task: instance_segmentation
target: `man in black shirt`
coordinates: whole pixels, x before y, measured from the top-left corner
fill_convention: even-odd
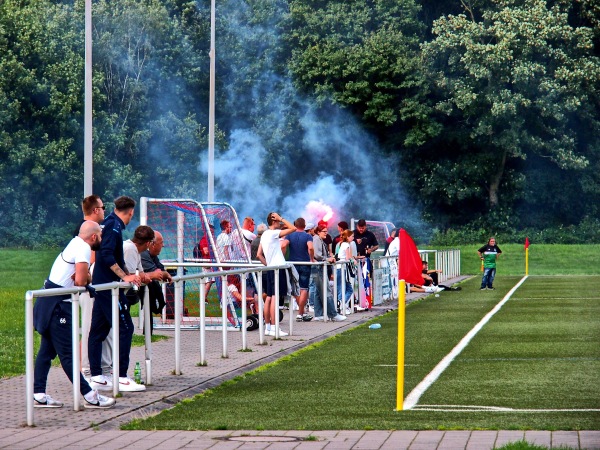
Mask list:
[[[370,257],[371,253],[378,249],[379,245],[377,240],[375,236],[371,231],[367,230],[367,225],[365,219],[360,219],[357,224],[357,227],[354,231],[354,240],[357,246],[358,256]]]

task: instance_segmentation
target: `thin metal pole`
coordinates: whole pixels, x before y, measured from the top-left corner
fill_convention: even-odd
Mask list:
[[[214,157],[215,125],[215,62],[216,58],[215,45],[215,0],[211,0],[211,14],[210,25],[211,29],[210,48],[210,54],[209,95],[209,128],[208,163],[208,202],[214,202]]]
[[[327,266],[328,265],[324,264],[322,270],[323,271],[322,275],[323,279],[322,292],[323,319],[325,321],[327,321],[328,315],[327,307],[328,299],[328,285],[329,281],[327,275]]]
[[[247,274],[241,274],[241,282],[242,294],[241,292],[242,298],[242,330],[241,328],[242,336],[242,350],[247,350],[247,299],[246,301],[247,293],[247,285],[246,287]]]
[[[25,394],[27,426],[34,426],[34,418],[33,414],[34,408],[33,402],[34,378],[34,361],[33,312],[33,295],[28,291],[25,298],[25,316],[26,370],[26,385]]]
[[[221,298],[222,320],[222,358],[228,358],[227,332],[228,322],[227,318],[228,300],[228,292],[227,287],[226,276],[221,276]]]
[[[146,385],[152,385],[152,354],[151,331],[151,327],[153,319],[151,313],[149,303],[149,287],[146,287],[144,294],[143,305],[144,328],[145,342],[145,368],[146,374],[145,381]]]
[[[200,365],[206,365],[206,322],[205,324],[206,317],[206,313],[205,309],[206,303],[206,278],[201,278],[200,283],[200,335]]]
[[[92,138],[93,134],[92,121],[92,0],[85,0],[85,66],[84,75],[85,79],[84,96],[84,197],[90,196],[93,192],[93,150],[92,146],[93,142]]]
[[[119,392],[119,361],[120,357],[119,350],[119,338],[120,320],[121,312],[120,314],[119,293],[119,288],[114,288],[111,290],[112,296],[112,322],[113,344],[112,355],[113,363],[113,394],[115,398]]]
[[[73,381],[72,385],[73,391],[73,407],[74,411],[79,411],[80,407],[79,399],[80,387],[80,370],[81,360],[79,340],[79,293],[71,294],[72,326],[72,373]]]
[[[280,286],[279,279],[279,269],[275,269],[275,282],[274,280],[275,288],[275,304],[274,308],[275,334],[275,338],[278,339],[280,338],[279,321],[279,310],[280,312],[279,305],[280,300],[279,287]]]

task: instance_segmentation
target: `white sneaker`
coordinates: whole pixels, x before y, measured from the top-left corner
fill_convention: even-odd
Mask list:
[[[90,386],[93,390],[108,391],[113,391],[113,385],[112,380],[108,377],[104,375],[98,375],[92,377],[90,382]]]
[[[84,396],[85,404],[84,402],[84,407],[90,409],[107,409],[112,408],[116,403],[116,399],[107,397],[100,394],[95,390],[88,393],[88,397]]]
[[[59,401],[52,398],[51,396],[44,393],[39,394],[34,394],[34,408],[59,408],[63,406],[63,403]]]
[[[317,316],[313,318],[313,321],[317,322],[321,321],[324,321],[324,317],[322,316]]]
[[[136,383],[134,380],[127,376],[128,377],[119,377],[119,391],[124,392],[140,392],[146,390],[146,385]]]
[[[309,306],[308,309],[309,312],[314,312],[314,308],[313,306]]]
[[[347,308],[345,312],[346,315],[351,314],[352,314],[352,310],[349,308]]]
[[[279,337],[287,336],[289,335],[288,333],[283,331],[284,330],[279,329]],[[272,332],[271,336],[276,336],[275,330],[272,330]]]
[[[265,336],[274,336],[274,330],[269,329],[265,329]]]
[[[331,320],[335,322],[340,322],[346,320],[347,318],[346,316],[339,314],[338,314],[331,319]]]

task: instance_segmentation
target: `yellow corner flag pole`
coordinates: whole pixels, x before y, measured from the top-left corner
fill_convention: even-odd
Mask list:
[[[398,289],[398,336],[397,343],[398,341],[397,356],[397,384],[396,407],[396,411],[402,411],[403,409],[404,386],[405,342],[405,309],[406,287],[406,282],[400,279]]]
[[[525,275],[528,276],[528,259],[530,242],[527,236],[525,239],[525,246],[524,244],[525,252]]]

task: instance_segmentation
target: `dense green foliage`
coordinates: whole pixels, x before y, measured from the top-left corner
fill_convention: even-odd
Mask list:
[[[435,231],[437,237],[464,226],[463,233],[502,233],[518,242],[523,232],[547,242],[575,242],[548,235],[598,225],[600,192],[600,11],[592,0],[486,0],[435,2],[428,0],[372,0],[352,3],[345,0],[228,0],[217,6],[216,135],[216,200],[230,202],[243,214],[262,215],[274,207],[298,217],[308,200],[323,200],[334,205],[340,219],[362,216]],[[209,77],[209,0],[100,0],[93,3],[93,42],[94,190],[108,202],[119,195],[205,199]],[[0,221],[0,245],[44,246],[63,241],[78,218],[83,182],[84,0],[6,0],[0,3],[0,203],[4,206]],[[579,239],[599,241],[597,233],[577,234]],[[260,200],[271,195],[268,206]]]

